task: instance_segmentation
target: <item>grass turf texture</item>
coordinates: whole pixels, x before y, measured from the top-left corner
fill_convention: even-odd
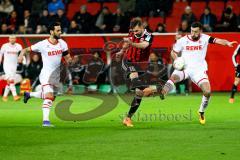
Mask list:
[[[233,105],[228,103],[229,93],[214,93],[206,115],[207,122],[205,126],[201,126],[198,121],[197,111],[201,98],[201,94],[192,94],[189,96],[168,96],[163,102],[157,97],[144,98],[138,115],[135,119],[134,128],[127,128],[122,125],[121,117],[128,109],[127,104],[120,100],[117,108],[105,115],[92,120],[80,122],[68,122],[59,120],[53,112],[51,112],[51,118],[56,128],[41,128],[41,122],[42,115],[41,110],[41,100],[37,99],[32,99],[26,105],[21,102],[14,102],[10,99],[8,103],[0,102],[0,160],[7,160],[45,159],[58,160],[85,159],[155,159],[193,160],[207,159],[216,160],[227,159],[231,160],[235,159],[239,159],[240,154],[239,150],[240,146],[240,99],[238,94],[236,97],[236,101]],[[71,111],[75,113],[83,112],[93,109],[96,105],[101,103],[99,99],[90,98],[86,96],[62,96],[57,98],[56,103],[64,99],[72,99],[74,102]],[[171,117],[168,119],[153,119],[146,117],[153,113],[160,113],[168,115],[182,115],[182,118],[176,120]],[[186,118],[187,115],[192,117]]]

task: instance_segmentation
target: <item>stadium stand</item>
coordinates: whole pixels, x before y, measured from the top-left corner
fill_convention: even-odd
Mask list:
[[[207,5],[206,3],[202,2],[195,2],[195,1],[191,3],[191,7],[195,15],[196,15],[197,19],[199,19],[204,10]]]
[[[212,13],[214,13],[216,15],[218,20],[220,20],[221,17],[224,9],[225,4],[224,6],[224,2],[220,1],[210,1],[209,4],[210,9],[211,7]]]
[[[181,14],[183,13],[186,6],[191,6],[193,12],[196,16],[198,21],[206,6],[210,7],[213,14],[217,15],[218,24],[220,20],[224,10],[228,5],[232,6],[234,12],[238,17],[240,13],[240,0],[219,0],[205,1],[207,0],[181,1],[177,0],[175,1],[169,1],[169,3],[173,2],[172,8],[164,14],[160,9],[157,9],[158,6],[154,6],[154,10],[150,10],[146,15],[150,15],[144,18],[148,20],[149,27],[154,32],[158,23],[163,23],[166,27],[166,32],[175,32],[181,23],[180,19]],[[42,33],[34,31],[38,28],[38,30],[42,27],[38,25],[39,23],[39,19],[43,14],[39,13],[40,17],[39,18],[33,10],[30,15],[30,19],[34,19],[37,24],[35,24],[32,30],[28,28],[24,28],[25,25],[26,27],[26,23],[23,19],[24,15],[23,14],[25,10],[31,9],[31,6],[27,6],[24,1],[28,2],[28,0],[24,0],[21,8],[19,8],[18,0],[10,0],[9,9],[2,9],[6,6],[5,1],[1,1],[0,8],[0,15],[1,34],[8,33],[27,33],[25,34],[34,33]],[[69,21],[71,21],[76,12],[79,12],[82,5],[87,5],[87,10],[94,18],[91,27],[89,27],[89,31],[82,31],[79,33],[91,33],[98,32],[98,30],[94,29],[94,25],[96,21],[98,15],[103,7],[108,7],[111,13],[114,14],[119,6],[118,1],[110,1],[104,0],[100,1],[78,0],[72,0],[68,1],[64,1],[66,10],[66,15]],[[136,17],[138,12],[128,13],[127,12],[123,14],[129,18]],[[49,0],[45,0],[42,4],[43,9],[47,8],[47,3],[53,2]],[[17,15],[18,19],[16,22],[13,22],[14,19],[11,17],[14,11]],[[53,16],[48,16],[51,22],[56,19],[54,14]],[[149,1],[151,6],[157,3],[153,1]],[[12,25],[14,23],[15,27],[14,29]],[[56,0],[57,2],[62,0]],[[114,19],[111,20],[114,21]]]

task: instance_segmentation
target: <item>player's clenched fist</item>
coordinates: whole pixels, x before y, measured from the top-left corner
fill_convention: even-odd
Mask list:
[[[229,47],[233,47],[234,44],[238,44],[238,42],[236,41],[231,41],[233,42],[228,42],[227,45]]]
[[[123,41],[129,44],[131,44],[132,41],[128,38],[123,38]]]

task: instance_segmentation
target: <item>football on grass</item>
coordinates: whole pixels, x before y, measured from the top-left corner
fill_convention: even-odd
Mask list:
[[[179,57],[175,59],[173,65],[173,66],[175,69],[180,71],[184,69],[185,63],[183,58],[181,57]]]

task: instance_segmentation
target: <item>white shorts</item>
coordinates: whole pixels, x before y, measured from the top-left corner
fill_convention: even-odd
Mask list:
[[[182,71],[174,70],[175,71],[171,74],[174,75],[178,75],[180,77],[180,81],[190,78],[196,85],[200,87],[200,85],[204,82],[209,82],[208,75],[207,76],[207,71],[204,69],[198,68],[200,69],[186,69]]]
[[[5,80],[13,80],[16,74],[16,72],[17,66],[13,65],[14,66],[9,66],[3,65],[3,67],[5,75]]]
[[[39,74],[39,78],[41,85],[43,85],[50,84],[54,86],[58,86],[60,81],[60,73],[56,71],[55,72],[51,72],[41,71],[40,76]]]
[[[39,76],[39,79],[42,87],[42,91],[45,96],[48,93],[52,93],[54,94],[58,92],[58,88],[60,80],[60,72],[56,71],[52,72],[44,70],[42,70]]]
[[[7,80],[5,81],[9,80],[13,80],[14,81],[14,85],[15,84],[21,83],[22,79],[22,76],[20,74],[8,75],[7,76],[6,74],[2,76],[4,80]]]

